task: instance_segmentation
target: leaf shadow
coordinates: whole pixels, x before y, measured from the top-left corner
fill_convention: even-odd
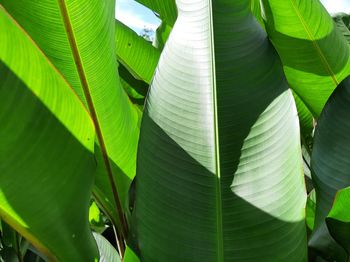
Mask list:
[[[93,181],[93,171],[95,167],[92,152],[85,148],[41,101],[26,86],[4,63],[0,61],[0,97],[4,100],[0,105],[0,192],[2,203],[0,217],[23,235],[35,246],[49,257],[56,256],[60,260],[68,257],[90,258],[96,249],[88,221],[88,209]],[[62,253],[62,243],[71,247]],[[87,175],[83,178],[77,175],[82,173]],[[47,130],[55,130],[54,135]],[[75,170],[78,165],[81,170]]]

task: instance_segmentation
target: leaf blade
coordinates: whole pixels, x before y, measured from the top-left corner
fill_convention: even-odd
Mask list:
[[[295,261],[306,261],[306,236],[303,212],[306,198],[300,159],[291,156],[300,154],[299,130],[294,101],[288,88],[278,59],[261,28],[251,15],[249,2],[243,1],[203,1],[194,3],[189,1],[178,1],[179,16],[163,52],[148,96],[141,126],[136,188],[135,218],[142,261],[154,260],[153,254],[157,254],[157,260],[188,261],[270,260],[273,253],[274,260],[290,259],[288,252],[293,252]],[[278,238],[289,234],[288,241]],[[284,188],[290,188],[289,192],[284,194]],[[257,226],[256,216],[261,222]],[[275,138],[277,130],[282,131]]]
[[[1,25],[0,32],[2,40],[0,44],[0,72],[3,80],[0,87],[2,101],[0,118],[4,126],[1,130],[0,173],[1,188],[0,193],[0,216],[50,258],[63,260],[80,259],[94,260],[97,256],[96,247],[87,223],[87,208],[92,188],[94,167],[93,152],[94,129],[91,119],[83,105],[63,78],[33,42],[5,11],[0,5],[0,15]],[[66,191],[64,197],[59,194],[60,190]],[[48,203],[55,203],[56,207],[52,209]],[[77,185],[84,186],[77,191]],[[69,202],[73,198],[77,200],[73,203]],[[52,227],[52,221],[55,221],[55,227]],[[76,118],[71,118],[72,113]],[[44,192],[45,197],[39,192]],[[72,215],[67,215],[67,210]],[[48,84],[51,88],[47,89]],[[31,205],[34,201],[35,206]]]
[[[350,57],[349,46],[340,32],[336,29],[332,19],[326,10],[319,1],[308,2],[297,0],[282,1],[274,0],[263,0],[264,13],[266,18],[266,26],[268,34],[282,60],[284,66],[284,70],[291,88],[299,95],[316,118],[319,116],[326,102],[336,87],[350,72]],[[332,52],[335,48],[339,52]]]
[[[350,78],[348,77],[339,85],[327,103],[320,117],[315,131],[313,152],[311,158],[311,162],[312,178],[315,186],[317,199],[316,204],[315,230],[309,244],[319,251],[325,253],[322,255],[333,257],[333,259],[338,258],[339,261],[343,261],[346,253],[335,242],[330,236],[325,223],[325,219],[331,209],[336,192],[341,189],[350,185],[350,179],[348,173],[350,169],[350,162],[347,158],[349,147],[349,133],[350,127],[348,122],[350,103]]]
[[[127,199],[127,191],[132,179],[135,175],[137,142],[139,129],[138,124],[139,113],[129,100],[121,86],[117,72],[117,64],[115,60],[115,34],[114,1],[110,0],[101,2],[61,0],[57,1],[35,1],[21,0],[17,1],[1,0],[0,1],[29,34],[72,86],[92,114],[97,133],[97,149],[103,157],[95,156],[99,159],[97,177],[94,191],[98,191],[104,195],[100,199],[102,207],[107,207],[109,203],[113,206],[112,210],[117,210],[112,213],[114,222],[120,220],[123,228],[118,228],[126,234],[126,223],[120,206],[125,207]],[[91,26],[85,26],[88,20]]]

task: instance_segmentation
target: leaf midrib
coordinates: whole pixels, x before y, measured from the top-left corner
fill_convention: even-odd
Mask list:
[[[216,219],[217,237],[217,241],[218,249],[217,258],[219,262],[224,262],[223,232],[222,217],[222,209],[221,186],[221,178],[220,159],[219,140],[218,117],[217,110],[216,73],[215,50],[214,32],[213,15],[212,4],[212,0],[209,0],[208,3],[209,21],[210,39],[210,52],[212,65],[211,69],[212,69],[213,108],[214,114],[214,127],[215,149],[215,155],[216,193]]]
[[[316,51],[319,56],[321,63],[332,79],[336,86],[340,85],[339,84],[339,82],[336,77],[336,76],[328,62],[320,47],[314,37],[306,22],[303,18],[298,8],[297,8],[294,0],[290,0],[291,3],[295,12],[297,15],[303,27],[314,47]]]
[[[117,211],[121,226],[121,233],[125,240],[128,231],[121,204],[114,179],[111,165],[108,156],[107,150],[98,118],[97,114],[91,95],[88,83],[79,52],[76,39],[73,30],[65,0],[58,0],[58,4],[60,9],[63,21],[67,35],[73,57],[79,77],[81,85],[82,86],[89,110],[95,126],[96,133],[100,147],[106,169],[110,183],[114,198],[115,203],[117,208]]]

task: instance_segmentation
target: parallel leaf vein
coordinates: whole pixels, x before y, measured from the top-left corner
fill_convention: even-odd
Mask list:
[[[320,47],[314,37],[306,22],[303,18],[298,8],[297,8],[295,3],[294,0],[290,0],[293,7],[299,19],[302,24],[304,29],[308,35],[309,38],[315,48],[315,49],[318,54],[322,64],[332,79],[336,86],[340,83],[339,82],[336,77],[336,76],[328,62]]]

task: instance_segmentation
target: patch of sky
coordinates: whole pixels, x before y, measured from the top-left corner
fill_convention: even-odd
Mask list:
[[[340,13],[338,12],[350,13],[350,1],[348,0],[321,0],[321,1],[328,11],[328,12],[333,13]]]
[[[144,6],[133,0],[116,0],[116,4],[115,17],[120,21],[126,25],[139,34],[142,34],[145,30],[153,36],[154,32],[160,24],[160,19],[149,9]]]

